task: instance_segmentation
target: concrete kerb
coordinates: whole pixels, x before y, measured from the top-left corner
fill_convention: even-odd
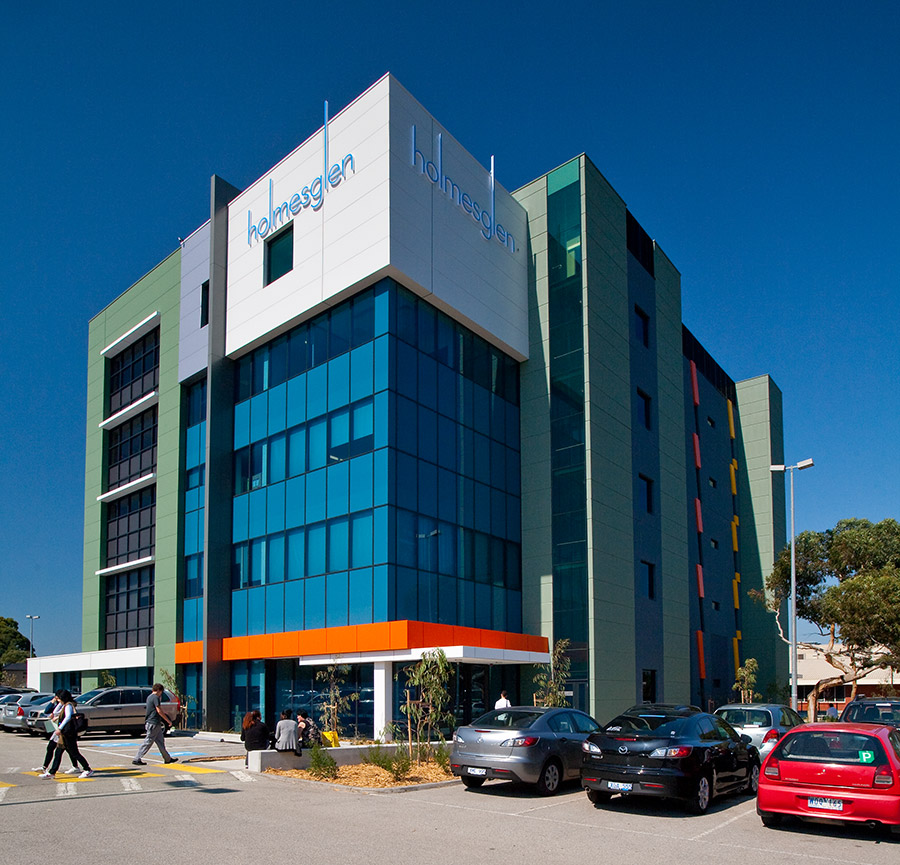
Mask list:
[[[310,753],[308,749],[304,749],[302,754],[298,756],[292,752],[281,752],[273,750],[248,751],[248,770],[252,772],[263,772],[267,769],[308,769],[310,762]],[[342,745],[336,748],[328,748],[327,751],[338,766],[355,765],[363,763],[363,757],[372,746],[368,745]],[[382,744],[380,747],[383,752],[393,754],[398,748],[398,744]]]

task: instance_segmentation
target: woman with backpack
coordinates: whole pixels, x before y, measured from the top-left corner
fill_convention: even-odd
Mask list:
[[[64,751],[68,753],[74,766],[82,765],[83,769],[79,777],[86,778],[93,776],[93,771],[86,760],[78,750],[76,723],[76,706],[71,693],[65,689],[57,690],[56,695],[63,707],[59,715],[59,725],[57,731],[53,734],[56,739],[56,749],[52,763],[48,770],[37,777],[44,779],[54,778],[59,768],[62,757]]]

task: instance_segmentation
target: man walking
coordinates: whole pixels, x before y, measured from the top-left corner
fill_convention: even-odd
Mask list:
[[[157,683],[152,686],[151,694],[146,701],[146,711],[145,722],[146,736],[138,751],[136,758],[131,762],[135,765],[146,765],[142,758],[150,749],[156,743],[165,764],[177,762],[177,758],[171,757],[166,748],[164,740],[165,731],[169,724],[169,720],[160,707],[163,698],[164,690],[162,684]]]

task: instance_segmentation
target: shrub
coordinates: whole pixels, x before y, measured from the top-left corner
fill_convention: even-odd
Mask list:
[[[387,749],[383,748],[380,744],[376,744],[368,749],[361,757],[363,764],[369,764],[377,766],[388,771],[392,771],[392,767],[393,756]]]
[[[314,745],[310,750],[310,760],[309,773],[315,777],[333,779],[337,777],[338,773],[337,763],[329,753],[319,745]]]
[[[389,770],[395,781],[400,781],[407,777],[411,769],[412,763],[409,753],[404,748],[398,748],[390,760]]]
[[[445,773],[450,774],[450,751],[445,744],[439,744],[434,751],[434,760]]]

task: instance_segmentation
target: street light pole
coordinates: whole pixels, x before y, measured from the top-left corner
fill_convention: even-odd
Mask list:
[[[34,621],[41,617],[38,615],[30,615],[26,614],[26,618],[30,620],[30,636],[29,640],[30,644],[30,657],[33,658],[35,657],[33,642]]]
[[[790,466],[772,464],[769,471],[776,472],[790,472],[790,525],[791,575],[790,586],[791,608],[791,632],[790,636],[791,658],[790,668],[791,678],[791,706],[794,711],[798,711],[798,673],[797,624],[796,573],[795,531],[794,508],[794,469],[800,470],[814,466],[813,459],[809,458]]]

